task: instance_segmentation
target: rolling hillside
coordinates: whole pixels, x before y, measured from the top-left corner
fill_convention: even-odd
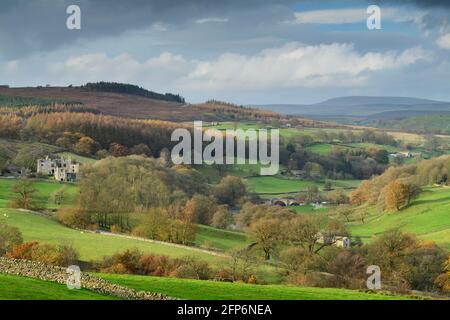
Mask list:
[[[146,276],[120,275],[109,275],[103,274],[99,276],[109,281],[138,290],[157,292],[181,299],[196,300],[402,300],[408,298],[404,296],[397,296],[372,293],[367,293],[354,290],[350,290],[329,288],[312,288],[296,286],[280,285],[255,285],[209,281],[204,281],[170,278],[162,278]]]
[[[412,98],[406,97],[348,96],[350,97],[340,97],[331,99],[315,104],[279,104],[263,105],[259,107],[285,114],[289,114],[321,116],[349,116],[362,117],[377,113],[395,111],[402,111],[406,110],[415,111],[421,110],[450,111],[450,103],[425,99]]]
[[[117,300],[117,298],[111,296],[103,295],[85,289],[77,290],[68,290],[67,286],[56,283],[29,278],[10,275],[0,274],[0,300]]]
[[[33,182],[33,187],[38,190],[38,195],[42,201],[46,204],[47,208],[52,209],[56,209],[61,207],[65,207],[69,205],[73,202],[75,196],[78,191],[78,187],[76,185],[67,183],[60,183],[52,181],[45,181],[37,180]],[[11,190],[12,187],[17,181],[13,179],[8,179],[0,178],[0,208],[9,208],[12,195]],[[52,195],[59,190],[64,190],[64,196],[60,204],[56,204],[54,200],[52,199]]]
[[[334,121],[339,123],[350,124],[373,125],[380,120],[386,121],[387,120],[403,119],[425,114],[433,113],[437,115],[446,114],[450,113],[450,103],[446,102],[415,98],[403,97],[350,96],[330,99],[316,104],[282,104],[260,105],[261,108],[289,115],[299,115],[318,120],[327,121]]]
[[[416,132],[425,133],[443,134],[447,135],[450,134],[450,113],[446,114],[432,114],[422,115],[417,117],[413,117],[404,119],[387,124],[385,124],[391,128],[401,130]]]
[[[199,251],[188,247],[174,246],[168,243],[145,241],[102,234],[84,232],[68,228],[60,224],[55,220],[34,214],[12,209],[0,209],[0,221],[3,221],[10,225],[18,227],[22,233],[25,241],[36,241],[55,244],[64,243],[71,243],[80,253],[80,259],[84,261],[99,261],[105,256],[129,249],[136,248],[144,252],[165,255],[173,257],[195,256],[200,259],[210,262],[214,264],[223,262],[225,258],[206,251]]]
[[[38,87],[10,88],[0,87],[0,106],[8,107],[14,106],[37,105],[56,103],[78,104],[83,106],[86,110],[95,110],[102,114],[137,119],[155,119],[178,122],[199,120],[208,121],[229,121],[238,118],[243,120],[248,119],[279,118],[278,114],[268,111],[241,107],[222,102],[207,103],[195,105],[188,104],[177,101],[168,101],[166,95],[154,93],[145,95],[148,91],[142,89],[136,93],[130,94],[123,92],[110,92],[114,90],[92,90],[87,87]]]
[[[410,232],[415,234],[421,239],[434,241],[446,249],[450,250],[450,188],[428,188],[407,208],[395,213],[389,213],[377,214],[374,208],[369,210],[370,216],[366,224],[351,225],[350,230],[352,237],[360,236],[364,242],[370,241],[371,237],[382,233],[390,229],[398,228],[406,232]]]
[[[0,88],[0,95],[5,95],[17,97],[31,97],[42,100],[57,99],[72,100],[77,101],[87,107],[98,109],[102,113],[110,115],[128,117],[144,119],[149,118],[156,118],[168,120],[183,120],[191,114],[192,110],[179,103],[153,99],[141,96],[106,92],[91,91],[86,89],[61,87],[37,88]]]

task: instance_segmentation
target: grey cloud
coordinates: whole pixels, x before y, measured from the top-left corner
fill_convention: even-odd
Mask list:
[[[279,6],[289,4],[294,1],[250,0],[246,1],[232,0],[219,1],[201,0],[134,0],[127,1],[117,0],[8,0],[2,0],[0,7],[0,35],[2,39],[0,46],[0,53],[4,58],[18,57],[39,51],[49,51],[66,44],[82,39],[90,39],[103,36],[116,35],[131,30],[138,30],[159,23],[171,25],[181,29],[188,21],[213,16],[219,16],[248,11],[257,11],[266,6]],[[69,31],[66,27],[66,8],[73,4],[80,5],[82,12],[82,30],[76,31]]]

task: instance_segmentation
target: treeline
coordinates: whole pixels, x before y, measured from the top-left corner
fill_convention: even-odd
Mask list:
[[[0,116],[16,116],[24,118],[27,118],[37,114],[44,113],[56,113],[67,112],[86,113],[101,114],[100,110],[92,107],[88,107],[81,104],[64,104],[56,103],[49,105],[32,105],[24,106],[20,108],[14,107],[0,107]]]
[[[447,112],[442,112],[442,114],[436,114],[436,112],[431,111],[429,115],[425,115],[414,117],[410,117],[400,120],[379,120],[374,123],[375,126],[383,128],[388,128],[393,129],[424,134],[449,134],[450,130],[448,124],[450,121],[450,114]]]
[[[82,178],[80,182],[80,191],[74,208],[61,210],[58,214],[59,220],[68,226],[81,228],[106,229],[116,232],[124,232],[157,240],[186,244],[191,244],[195,241],[197,223],[212,225],[227,228],[232,222],[232,215],[228,208],[237,206],[246,194],[245,184],[238,178],[230,177],[224,178],[222,182],[212,187],[207,184],[205,178],[198,171],[181,166],[169,167],[163,158],[157,159],[139,156],[109,158],[99,161],[92,165],[84,165],[82,169]]]
[[[354,131],[348,130],[341,130],[333,131],[322,130],[314,133],[314,135],[308,135],[296,136],[296,137],[287,139],[286,144],[299,145],[306,147],[318,143],[334,143],[338,142],[343,144],[348,143],[369,143],[381,145],[397,146],[401,143],[392,136],[386,133],[373,130]]]
[[[17,107],[40,106],[51,106],[57,104],[72,105],[81,104],[81,102],[75,100],[59,99],[47,99],[32,97],[12,96],[4,95],[0,95],[0,107],[13,107],[17,108]]]
[[[265,120],[280,119],[281,115],[277,113],[271,111],[252,108],[237,105],[225,102],[214,100],[210,100],[203,104],[196,105],[195,108],[205,112],[213,112],[220,116],[221,115],[225,116],[229,119],[234,120],[232,119],[240,120],[244,119],[251,120]]]
[[[246,203],[235,217],[236,226],[246,232],[251,243],[249,249],[258,256],[275,261],[282,267],[285,283],[307,286],[330,287],[357,289],[366,289],[367,267],[371,265],[378,265],[383,273],[383,286],[385,290],[404,292],[411,290],[418,290],[431,292],[440,290],[448,292],[449,278],[448,267],[443,264],[448,258],[448,253],[431,241],[421,241],[414,236],[397,230],[392,230],[373,238],[372,243],[364,245],[359,238],[352,239],[352,248],[341,248],[338,244],[348,233],[345,224],[325,214],[298,215],[285,208]]]
[[[443,156],[441,157],[422,161],[416,164],[407,165],[394,167],[390,167],[384,174],[362,182],[359,186],[351,195],[351,203],[358,205],[366,204],[371,205],[378,205],[381,210],[388,209],[397,211],[406,206],[420,193],[421,187],[437,184],[447,185],[450,180],[449,176],[450,168],[450,156]]]
[[[15,142],[4,140],[2,138],[0,148],[0,173],[14,173],[21,172],[24,168],[32,171],[36,171],[37,160],[50,154],[54,154],[62,151],[62,149],[54,146],[38,143],[26,143],[15,141]]]
[[[120,93],[136,95],[158,100],[168,101],[181,103],[185,103],[185,99],[177,94],[168,93],[162,94],[147,90],[141,87],[135,85],[111,82],[99,82],[95,83],[88,83],[80,87],[91,91],[109,92],[116,93]]]
[[[384,172],[389,163],[389,154],[386,150],[377,148],[361,148],[350,146],[346,146],[345,143],[367,143],[396,146],[398,143],[393,137],[383,132],[378,132],[371,130],[365,130],[361,132],[347,131],[340,131],[336,132],[323,130],[317,132],[314,136],[308,135],[300,136],[284,140],[280,150],[280,163],[284,165],[290,170],[295,170],[300,171],[299,175],[307,179],[318,180],[326,178],[329,179],[368,179],[373,175],[378,175]],[[317,154],[307,149],[319,143],[328,143],[333,144],[332,151],[328,154]]]
[[[151,155],[153,152],[156,156],[165,148],[169,148],[173,144],[170,140],[172,131],[181,126],[178,124],[155,120],[135,120],[124,118],[84,113],[63,112],[65,113],[55,113],[37,114],[27,118],[23,118],[15,115],[0,116],[0,136],[6,138],[27,141],[35,141],[60,146],[80,154],[89,156],[101,151],[99,157],[104,157],[108,155],[121,156],[134,153]]]
[[[290,144],[280,152],[280,163],[284,165],[291,170],[300,170],[303,178],[314,180],[319,180],[324,178],[333,179],[367,179],[374,175],[381,174],[386,168],[389,160],[388,153],[384,150],[379,150],[375,149],[367,151],[363,149],[357,149],[335,148],[329,155],[322,155],[314,153],[299,145],[294,145]]]

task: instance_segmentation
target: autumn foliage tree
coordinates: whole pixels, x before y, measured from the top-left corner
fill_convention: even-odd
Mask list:
[[[265,260],[269,260],[276,249],[282,240],[281,223],[278,219],[272,218],[263,218],[256,221],[250,225],[249,233],[250,239],[254,241],[254,245],[261,249],[264,253]]]
[[[21,179],[13,185],[11,190],[12,194],[11,207],[16,208],[20,208],[29,210],[40,209],[43,205],[38,193],[38,190],[34,188],[31,181],[23,179]]]
[[[445,292],[450,292],[450,256],[449,256],[444,265],[444,269],[442,274],[436,279],[436,284]]]
[[[22,244],[23,240],[22,235],[19,229],[15,227],[11,226],[8,225],[2,222],[0,222],[0,256],[7,252],[16,245],[18,245]]]
[[[382,191],[385,207],[386,209],[391,210],[399,211],[400,209],[404,207],[408,204],[409,194],[409,187],[405,184],[401,182],[397,181],[393,181],[386,186]]]

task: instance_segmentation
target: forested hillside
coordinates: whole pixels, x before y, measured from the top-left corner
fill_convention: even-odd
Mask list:
[[[122,93],[142,96],[153,99],[158,100],[170,101],[180,103],[185,103],[185,99],[179,95],[170,93],[162,94],[151,91],[145,89],[135,85],[119,83],[111,82],[98,82],[96,83],[88,83],[85,85],[81,86],[81,88],[93,91],[105,92]]]

